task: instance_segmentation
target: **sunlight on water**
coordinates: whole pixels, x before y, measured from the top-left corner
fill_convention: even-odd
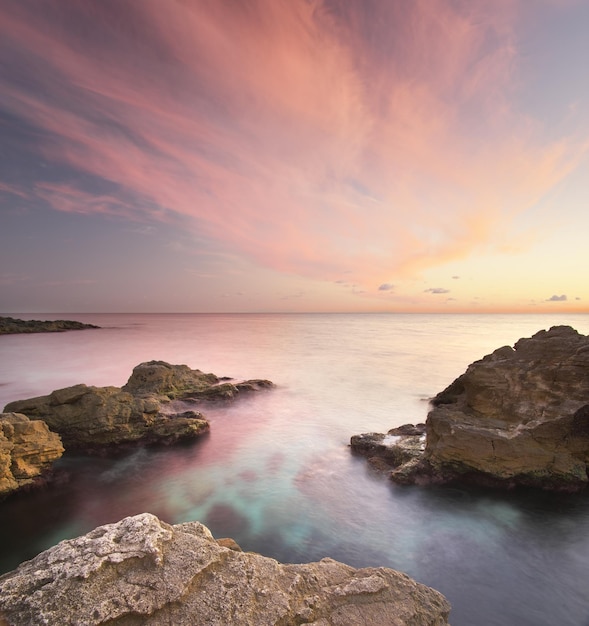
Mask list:
[[[0,403],[38,395],[76,383],[122,386],[138,363],[155,358],[237,378],[269,378],[277,388],[251,396],[231,405],[202,407],[211,424],[211,433],[191,445],[141,449],[113,458],[66,457],[56,464],[62,481],[40,492],[17,496],[0,503],[0,566],[3,572],[60,540],[141,511],[150,511],[170,523],[198,520],[208,525],[215,536],[233,536],[245,550],[254,550],[286,562],[303,562],[329,556],[356,566],[387,566],[397,568],[445,593],[453,605],[452,626],[555,625],[588,626],[589,606],[585,582],[589,575],[589,506],[586,498],[524,493],[500,493],[451,488],[404,488],[394,485],[349,451],[350,436],[363,432],[384,432],[403,423],[425,421],[429,399],[464,371],[468,364],[497,348],[556,324],[569,324],[589,334],[589,316],[345,315],[80,315],[76,319],[101,325],[100,331],[1,337]]]

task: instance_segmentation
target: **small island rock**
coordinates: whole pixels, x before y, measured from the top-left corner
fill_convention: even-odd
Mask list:
[[[0,335],[5,334],[33,333],[52,332],[63,332],[73,330],[98,329],[100,326],[67,320],[52,320],[48,321],[30,320],[25,320],[9,317],[0,317]]]
[[[330,559],[308,564],[286,565],[258,554],[238,551],[219,545],[206,527],[196,521],[170,526],[151,514],[145,513],[97,528],[86,535],[62,542],[0,578],[0,624],[19,626],[27,624],[70,624],[126,626],[225,626],[232,623],[247,626],[313,624],[320,626],[362,624],[366,626],[442,626],[448,624],[449,603],[439,592],[416,582],[404,574],[387,568],[356,569]]]
[[[32,485],[39,481],[48,470],[53,462],[62,456],[64,449],[59,435],[51,431],[43,421],[31,421],[24,415],[18,413],[10,412],[0,414],[0,498],[15,491]]]

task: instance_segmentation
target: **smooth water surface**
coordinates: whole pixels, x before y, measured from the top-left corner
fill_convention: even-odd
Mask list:
[[[216,537],[231,536],[244,548],[288,562],[310,561],[329,556],[358,567],[382,565],[399,569],[444,593],[452,604],[452,626],[589,626],[589,499],[585,496],[549,495],[531,491],[504,493],[471,489],[398,487],[370,469],[364,460],[349,453],[350,435],[372,431],[384,432],[403,423],[425,421],[429,399],[465,370],[468,364],[499,347],[553,325],[568,324],[589,334],[589,316],[337,314],[193,315],[46,315],[38,319],[65,317],[101,325],[99,330],[0,337],[0,405],[82,382],[91,385],[123,385],[136,364],[156,358],[239,379],[268,378],[278,386],[229,405],[203,409],[211,423],[211,434],[192,444],[168,448],[142,448],[115,458],[68,456],[56,463],[61,481],[41,491],[14,496],[0,503],[0,572],[9,570],[57,541],[146,510],[173,524],[196,519],[206,524]]]

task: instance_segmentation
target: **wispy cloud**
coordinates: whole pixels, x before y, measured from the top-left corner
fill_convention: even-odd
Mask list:
[[[94,193],[81,189],[74,184],[40,182],[35,185],[34,194],[47,201],[54,209],[65,212],[83,214],[102,214],[138,220],[145,213],[133,205],[124,201],[121,197],[113,194]]]
[[[92,285],[97,283],[98,281],[91,279],[76,279],[74,280],[48,280],[41,283],[44,286],[58,287],[65,286],[75,286]]]
[[[0,181],[0,193],[11,194],[19,197],[25,199],[30,196],[22,189],[14,185],[7,184]]]
[[[0,286],[11,286],[19,283],[31,281],[30,275],[19,273],[0,273]]]
[[[198,236],[274,270],[333,281],[345,274],[351,283],[373,290],[393,277],[410,276],[429,267],[463,257],[507,232],[513,217],[537,201],[574,167],[584,147],[567,138],[545,140],[541,128],[517,109],[511,94],[518,80],[514,1],[476,1],[463,5],[434,0],[401,3],[376,0],[363,2],[256,0],[246,3],[168,2],[163,16],[161,2],[149,0],[112,6],[99,3],[56,4],[50,13],[14,2],[0,15],[0,35],[29,77],[26,85],[7,69],[0,75],[6,109],[42,132],[37,149],[43,158],[70,168],[70,177],[59,182],[38,180],[34,192],[57,210],[147,221],[179,219]],[[84,184],[86,179],[105,184],[99,192]]]

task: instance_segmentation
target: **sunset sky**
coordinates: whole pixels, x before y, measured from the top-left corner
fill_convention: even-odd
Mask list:
[[[0,312],[433,311],[589,312],[589,0],[0,0]]]

